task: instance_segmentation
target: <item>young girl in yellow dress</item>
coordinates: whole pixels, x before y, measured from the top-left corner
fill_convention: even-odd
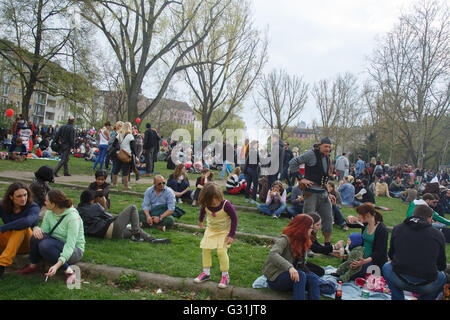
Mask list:
[[[224,199],[222,189],[216,183],[210,182],[205,185],[200,193],[198,202],[201,208],[198,226],[203,229],[203,222],[206,215],[207,224],[203,239],[201,240],[200,247],[202,251],[203,272],[193,282],[198,283],[210,280],[210,269],[212,265],[212,250],[216,248],[222,275],[218,288],[226,288],[230,282],[230,278],[228,273],[229,269],[229,259],[227,251],[233,242],[237,226],[237,215],[233,205],[229,201]]]

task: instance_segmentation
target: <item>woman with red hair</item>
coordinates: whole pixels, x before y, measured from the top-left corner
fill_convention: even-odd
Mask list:
[[[263,274],[268,280],[269,288],[279,291],[293,291],[293,296],[294,300],[305,300],[305,290],[308,291],[309,300],[320,300],[319,277],[310,271],[306,266],[306,254],[312,243],[310,238],[313,227],[313,220],[309,215],[303,214],[299,214],[291,220],[287,227],[283,230],[281,235],[272,248],[265,262],[262,270]]]

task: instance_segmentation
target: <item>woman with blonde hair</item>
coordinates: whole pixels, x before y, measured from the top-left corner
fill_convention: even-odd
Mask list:
[[[113,184],[112,187],[117,187],[118,173],[122,170],[124,190],[130,190],[128,183],[130,170],[133,164],[133,155],[135,155],[135,144],[134,137],[132,133],[132,124],[129,122],[125,122],[116,136],[116,139],[119,145],[119,150],[117,153],[115,164],[112,177]],[[121,154],[125,156],[121,158]]]
[[[190,185],[185,165],[181,163],[176,166],[174,170],[174,173],[170,175],[168,179],[167,184],[174,192],[178,203],[183,203],[182,198],[191,198],[191,194]]]

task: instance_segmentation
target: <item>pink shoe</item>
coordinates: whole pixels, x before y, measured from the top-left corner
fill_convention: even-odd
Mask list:
[[[219,284],[218,283],[218,287],[224,289],[222,288],[227,288],[230,282],[229,276],[222,276],[222,278]]]
[[[16,271],[17,274],[27,275],[28,274],[36,273],[40,271],[40,267],[39,266],[33,267],[30,266],[32,265],[28,265],[28,266],[20,270]]]
[[[194,279],[195,284],[196,283],[200,283],[210,280],[210,275],[205,274],[207,273],[202,272],[198,277]]]

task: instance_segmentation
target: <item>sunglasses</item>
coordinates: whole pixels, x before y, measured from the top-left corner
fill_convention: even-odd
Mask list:
[[[167,182],[161,182],[157,184],[158,186],[163,185],[167,184],[165,183]]]

